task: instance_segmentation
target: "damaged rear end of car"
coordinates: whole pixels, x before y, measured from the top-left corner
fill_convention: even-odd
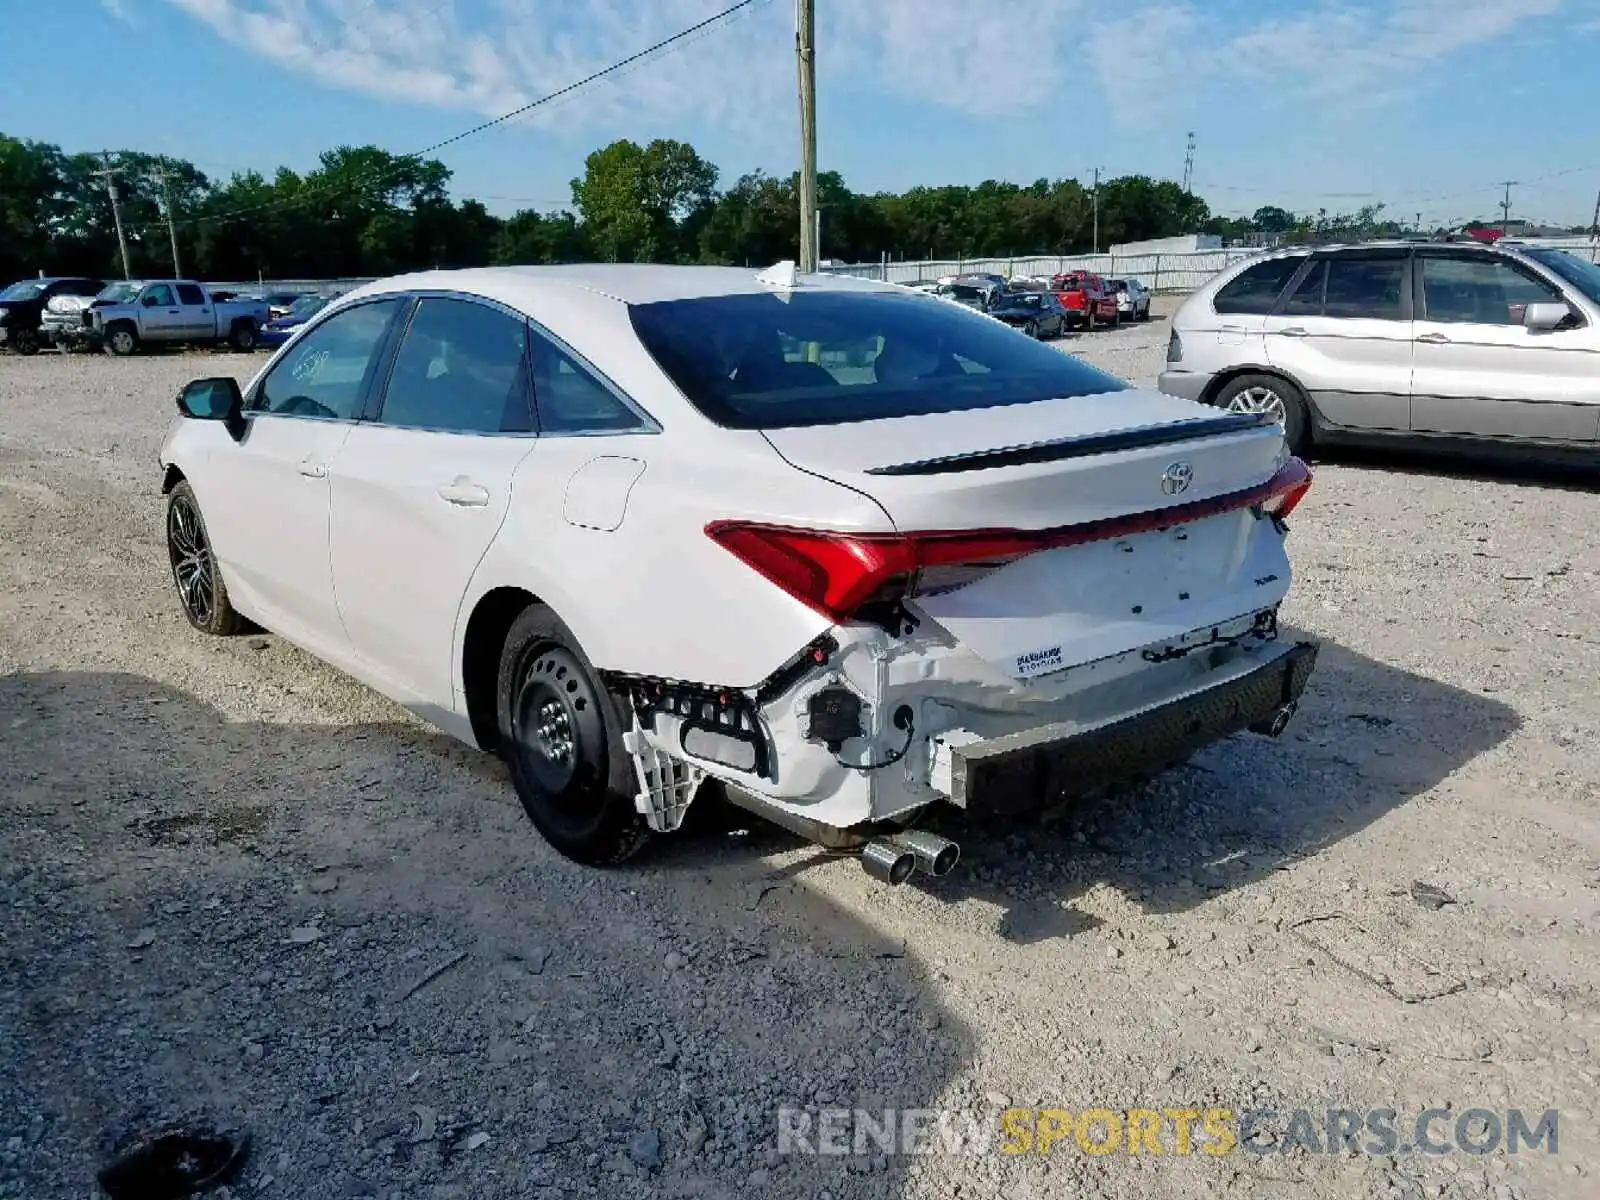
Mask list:
[[[1167,767],[1211,742],[1243,730],[1279,734],[1307,684],[1317,647],[1280,638],[1277,614],[1290,582],[1285,520],[1310,487],[1311,474],[1270,422],[1138,391],[999,325],[922,298],[793,288],[781,292],[636,307],[632,320],[642,342],[690,401],[719,426],[757,431],[790,469],[869,499],[884,515],[882,531],[832,529],[800,518],[778,524],[730,513],[705,525],[703,535],[772,584],[773,603],[798,601],[821,618],[820,630],[757,686],[703,696],[635,693],[639,743],[729,785],[737,802],[820,842],[859,846],[872,873],[897,883],[918,866],[936,873],[953,865],[956,848],[904,830],[932,804],[1011,814]],[[833,354],[844,345],[874,348],[868,359]]]

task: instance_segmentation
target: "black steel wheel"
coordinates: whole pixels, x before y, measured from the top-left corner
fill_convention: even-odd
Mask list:
[[[242,621],[230,603],[197,500],[187,481],[180,481],[169,496],[166,525],[169,560],[181,607],[191,625],[203,632],[223,637],[238,631]]]
[[[631,761],[622,745],[622,726],[616,706],[564,624],[548,608],[534,604],[514,622],[502,649],[497,704],[501,752],[524,810],[545,839],[564,856],[588,865],[615,865],[630,857],[646,842],[650,831],[633,803],[637,789]]]
[[[36,354],[40,347],[39,337],[36,331],[24,328],[14,330],[11,342],[12,349],[21,356],[30,356]]]

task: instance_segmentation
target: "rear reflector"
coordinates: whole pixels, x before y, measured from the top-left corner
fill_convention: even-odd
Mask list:
[[[707,535],[789,594],[836,622],[847,620],[866,604],[963,587],[982,575],[1032,553],[1157,530],[1247,508],[1277,519],[1287,517],[1309,489],[1313,476],[1304,462],[1292,456],[1263,484],[1213,498],[1117,517],[1041,530],[987,530],[916,532],[904,534],[853,534],[720,520],[706,525]]]

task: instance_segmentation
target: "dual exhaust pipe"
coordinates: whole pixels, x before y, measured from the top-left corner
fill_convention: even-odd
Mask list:
[[[959,862],[960,850],[956,843],[925,831],[913,830],[883,838],[874,839],[860,850],[860,860],[867,873],[875,879],[893,885],[904,883],[917,869],[939,878],[949,874]]]

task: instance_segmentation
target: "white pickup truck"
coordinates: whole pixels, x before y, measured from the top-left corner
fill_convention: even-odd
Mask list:
[[[143,343],[179,343],[204,344],[224,342],[245,353],[256,348],[260,328],[271,318],[266,301],[216,300],[206,286],[190,280],[167,280],[122,281],[108,286],[83,313],[87,337],[120,357],[135,354]]]

